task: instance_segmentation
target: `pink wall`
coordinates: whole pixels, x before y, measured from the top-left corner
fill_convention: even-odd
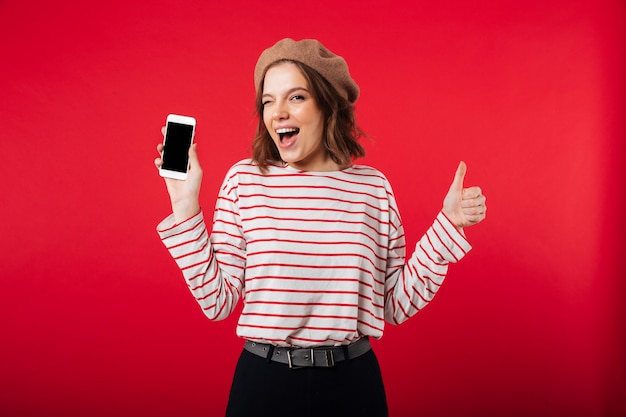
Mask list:
[[[152,164],[166,114],[173,111],[198,117],[197,141],[205,173],[202,204],[209,213],[227,167],[247,155],[254,124],[252,70],[260,51],[282,37],[317,38],[347,59],[363,94],[357,104],[358,119],[372,138],[365,161],[387,173],[396,191],[410,243],[414,244],[437,213],[460,158],[468,163],[467,185],[480,184],[489,200],[488,220],[467,232],[475,250],[451,270],[447,282],[431,306],[402,326],[389,328],[375,346],[383,368],[392,416],[626,416],[624,205],[626,5],[620,0],[486,1],[318,2],[174,1],[136,2],[30,2],[0,1],[0,159],[0,216],[0,416],[219,415],[224,411],[232,370],[243,343],[234,336],[235,317],[216,324],[205,319],[153,229],[169,210],[165,189]]]

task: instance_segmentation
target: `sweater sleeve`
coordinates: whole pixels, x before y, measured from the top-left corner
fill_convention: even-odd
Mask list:
[[[210,238],[202,212],[179,224],[175,224],[173,215],[168,216],[157,227],[157,231],[163,243],[181,270],[191,292],[207,317],[212,320],[220,320],[226,318],[234,309],[243,292],[243,272],[245,268],[245,245],[235,198],[233,196],[236,191],[227,179],[221,189],[216,204],[213,229]]]
[[[385,283],[385,320],[394,324],[400,324],[421,310],[431,301],[443,282],[448,270],[449,263],[457,262],[471,250],[471,245],[441,211],[437,216],[432,225],[418,242],[412,255],[409,259],[405,261],[405,238],[399,215],[396,219],[397,225],[390,233],[390,245],[388,253],[387,276]]]

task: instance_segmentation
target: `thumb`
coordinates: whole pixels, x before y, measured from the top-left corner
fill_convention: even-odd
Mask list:
[[[197,148],[197,143],[192,143],[190,147],[189,148],[188,153],[190,158],[196,158],[197,160],[197,153],[196,146]]]
[[[454,179],[450,187],[450,191],[462,192],[464,179],[467,169],[466,162],[460,161],[454,177]]]
[[[190,166],[191,164],[192,169],[199,167],[199,160],[196,147],[197,147],[197,143],[193,143],[190,147],[188,152],[189,156]]]

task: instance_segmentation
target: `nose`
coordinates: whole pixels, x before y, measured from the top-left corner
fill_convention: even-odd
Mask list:
[[[282,100],[275,102],[275,106],[274,111],[272,116],[274,120],[283,120],[289,117],[289,115],[285,108],[285,104]]]

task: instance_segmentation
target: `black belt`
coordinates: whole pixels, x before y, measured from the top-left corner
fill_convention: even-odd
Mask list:
[[[269,344],[255,342],[247,340],[244,348],[249,352],[266,359],[276,362],[289,365],[290,368],[311,367],[332,367],[337,363],[348,359],[352,359],[360,356],[368,352],[371,348],[369,340],[366,336],[346,346],[326,347],[304,348],[290,348],[274,346]]]

